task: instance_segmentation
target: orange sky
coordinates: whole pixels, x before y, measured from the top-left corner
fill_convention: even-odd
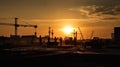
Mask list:
[[[33,20],[29,19],[25,20],[21,18],[22,19],[18,19],[18,23],[21,24],[29,25],[30,24],[34,24],[32,25],[36,24],[38,25],[37,32],[37,36],[41,35],[43,36],[48,35],[48,27],[50,26],[52,30],[53,28],[54,34],[54,36],[61,37],[69,36],[73,36],[73,34],[69,34],[69,35],[64,33],[61,29],[67,26],[71,26],[71,27],[75,28],[78,33],[78,38],[80,38],[80,33],[78,29],[79,26],[83,34],[84,38],[90,38],[92,30],[93,32],[94,30],[94,37],[110,38],[111,36],[112,31],[113,33],[114,26],[117,26],[117,23],[113,23],[112,25],[113,20],[111,23],[112,24],[103,25],[107,23],[104,21],[100,21],[103,23],[98,25],[97,26],[96,21],[99,21],[95,19],[87,19],[89,20],[81,19],[46,19],[48,20],[41,19],[43,20],[39,19],[31,19]],[[0,31],[1,29],[0,33],[1,31],[0,35],[7,36],[9,36],[11,33],[13,36],[14,32],[14,26],[5,25],[1,25],[0,28],[1,26]],[[22,36],[23,35],[34,35],[34,33],[35,29],[31,27],[18,27],[18,34]],[[12,18],[10,23],[14,23],[14,18]],[[6,22],[8,23],[8,21],[3,21]],[[92,21],[89,23],[87,22]]]
[[[72,34],[70,35],[66,35],[63,31],[59,30],[67,26],[73,26],[71,27],[76,28],[80,27],[82,32],[84,36],[84,38],[89,38],[91,34],[92,31],[94,31],[94,37],[109,38],[111,38],[111,33],[113,33],[113,31],[114,27],[119,26],[120,26],[120,9],[120,0],[81,0],[1,0],[0,5],[0,23],[14,23],[14,17],[20,18],[18,20],[19,25],[20,24],[36,24],[38,25],[37,32],[37,36],[41,35],[43,36],[48,35],[48,28],[50,25],[53,30],[54,30],[55,36],[59,37],[72,36]],[[14,28],[13,26],[5,25],[7,26],[0,25],[0,36],[9,36],[10,34],[14,35]],[[28,28],[20,27],[18,29],[18,34],[21,35],[33,35],[34,33],[34,28],[26,27]],[[78,33],[78,38],[80,38],[79,31],[77,28],[76,30]]]

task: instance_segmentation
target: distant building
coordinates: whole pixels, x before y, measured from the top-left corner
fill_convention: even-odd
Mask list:
[[[120,41],[120,27],[114,27],[114,40],[116,41]]]
[[[10,38],[14,40],[16,40],[20,39],[20,36],[18,35],[10,35]]]
[[[6,39],[8,39],[6,37],[2,36],[0,36],[0,46],[4,44]]]
[[[71,37],[66,37],[65,36],[64,41],[66,45],[69,44],[67,45],[74,44],[73,38]]]
[[[114,39],[114,33],[111,33],[111,37],[113,41]]]
[[[29,39],[36,38],[36,36],[34,35],[25,35],[21,37],[24,39]]]
[[[29,44],[33,44],[36,39],[36,36],[34,35],[25,35],[21,37],[21,41],[25,44],[25,43],[29,45]]]

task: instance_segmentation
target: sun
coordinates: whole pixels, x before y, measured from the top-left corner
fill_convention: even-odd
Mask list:
[[[63,28],[62,31],[66,34],[71,34],[73,31],[73,27],[67,26]]]

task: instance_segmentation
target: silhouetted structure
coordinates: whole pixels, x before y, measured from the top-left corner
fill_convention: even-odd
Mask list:
[[[82,40],[84,40],[84,38],[81,30],[80,27],[78,27]]]
[[[28,25],[18,24],[18,18],[15,17],[15,23],[14,24],[8,23],[0,23],[0,25],[8,25],[16,27],[15,28],[15,36],[18,36],[18,27],[34,27],[35,29],[35,34],[34,32],[35,37],[37,33],[36,31],[37,25]]]
[[[51,32],[51,28],[50,26],[48,31],[49,39],[50,37]]]
[[[60,46],[62,46],[62,42],[63,40],[61,36],[59,40],[60,40]]]
[[[50,37],[48,37],[48,45],[50,45]]]
[[[29,44],[34,44],[34,42],[36,38],[36,36],[34,35],[24,35],[26,36],[22,36],[21,39],[22,41],[26,41],[26,44],[31,45]]]
[[[120,41],[120,27],[114,27],[114,40],[116,41]]]
[[[65,37],[64,40],[65,44],[68,45],[74,44],[73,39],[72,37]]]
[[[54,35],[53,29],[51,35],[52,33],[52,40]]]
[[[54,40],[55,44],[57,42],[57,38],[55,36]]]
[[[77,43],[77,32],[75,30],[73,34],[74,34],[74,45],[78,44]]]
[[[39,44],[42,45],[42,38],[40,34],[39,40]]]

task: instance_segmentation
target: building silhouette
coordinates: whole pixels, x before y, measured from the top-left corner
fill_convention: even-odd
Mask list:
[[[120,41],[120,27],[114,27],[114,40],[116,41]]]

